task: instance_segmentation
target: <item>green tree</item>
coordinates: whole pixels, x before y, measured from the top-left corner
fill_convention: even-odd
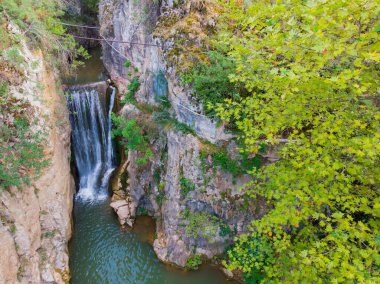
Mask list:
[[[223,16],[230,25],[220,33],[221,40],[230,46],[229,55],[236,64],[236,71],[228,77],[232,82],[243,83],[251,96],[238,100],[229,99],[216,107],[221,119],[234,122],[240,130],[248,152],[256,152],[263,141],[276,146],[281,160],[254,172],[258,179],[248,185],[250,196],[254,199],[260,194],[267,199],[269,211],[262,219],[253,221],[252,230],[255,240],[240,239],[229,253],[230,258],[226,265],[231,269],[237,268],[248,274],[265,273],[264,283],[378,283],[380,259],[379,253],[380,181],[379,73],[380,67],[379,16],[380,8],[378,1],[314,0],[288,0],[280,1],[258,0],[246,5],[234,0],[226,4],[228,13]]]

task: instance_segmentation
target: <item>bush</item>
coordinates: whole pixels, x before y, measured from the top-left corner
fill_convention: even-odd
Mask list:
[[[6,189],[12,186],[21,187],[24,183],[29,184],[31,180],[39,176],[42,169],[48,165],[48,161],[44,158],[43,147],[44,140],[42,131],[36,132],[31,130],[30,125],[31,124],[25,116],[25,109],[29,106],[26,102],[9,96],[8,91],[8,84],[0,81],[0,107],[5,116],[9,116],[14,117],[14,120],[6,121],[0,124],[0,189]]]
[[[121,101],[122,105],[127,104],[125,103],[136,104],[136,100],[135,97],[134,97],[140,85],[138,77],[134,77],[130,82],[127,88],[128,90],[124,97]],[[127,60],[126,62],[128,62]]]
[[[172,118],[169,112],[165,110],[166,111],[154,112],[153,115],[153,119],[155,122],[164,126],[168,126],[172,121]]]
[[[214,166],[220,166],[221,169],[227,172],[229,172],[235,177],[242,173],[238,163],[230,158],[226,152],[222,150],[212,154],[212,159]]]
[[[21,54],[17,45],[3,51],[2,54],[5,60],[7,61],[8,65],[13,67],[17,70],[21,70],[22,69],[22,65],[25,63],[25,59],[24,58]]]
[[[186,228],[185,229],[186,236],[190,238],[195,238],[200,237],[205,239],[209,242],[212,243],[219,228],[220,220],[219,218],[206,212],[191,212],[187,209],[180,214],[181,218],[187,222],[182,225]]]
[[[195,255],[193,256],[188,258],[187,262],[185,267],[188,269],[193,270],[197,270],[202,263],[202,261],[201,256],[197,255]]]
[[[181,199],[184,199],[190,191],[194,191],[195,189],[196,188],[194,183],[193,183],[188,179],[182,176],[180,178],[180,187],[181,191],[180,193]]]
[[[20,42],[20,38],[24,37],[28,37],[28,43],[42,49],[45,55],[53,65],[60,68],[62,72],[68,72],[82,63],[76,59],[83,57],[87,58],[88,54],[83,48],[79,47],[73,37],[67,33],[59,18],[64,14],[64,6],[60,1],[50,0],[42,0],[38,1],[22,0],[17,1],[11,0],[4,0],[0,2],[0,35],[5,35],[1,40],[0,49],[8,53],[8,57],[18,57],[15,46]],[[21,29],[21,34],[17,34],[7,28],[9,21],[17,26]],[[17,61],[8,60],[9,64],[17,63]],[[13,46],[10,51],[6,51],[7,48]],[[70,64],[68,64],[68,59],[70,59]]]
[[[144,207],[141,206],[137,208],[137,210],[136,214],[139,216],[148,216],[148,210]]]
[[[170,109],[171,105],[171,104],[168,97],[161,97],[157,100],[159,100],[160,106],[164,109]]]
[[[231,228],[227,224],[221,223],[219,227],[220,228],[219,235],[223,237],[232,235],[233,232],[232,232]]]
[[[85,0],[81,1],[84,8],[86,12],[92,14],[97,15],[98,13],[99,0]]]
[[[173,119],[173,123],[174,127],[176,130],[181,132],[185,134],[189,134],[196,135],[195,131],[191,127],[184,123],[180,122],[177,120]]]
[[[228,257],[232,262],[237,258],[240,258],[240,254],[244,254],[245,260],[244,265],[237,267],[233,264],[233,265],[225,263],[226,267],[231,270],[237,269],[242,269],[245,275],[245,280],[249,283],[259,283],[257,282],[253,282],[262,278],[262,274],[261,272],[265,266],[272,264],[275,257],[270,241],[268,237],[261,237],[258,233],[254,233],[250,235],[245,234],[240,236],[238,240],[233,247],[232,247],[227,251]]]
[[[129,68],[131,65],[132,64],[130,60],[126,60],[124,63],[124,67]]]
[[[112,120],[116,129],[112,129],[112,136],[114,137],[118,136],[122,138],[122,143],[125,147],[126,153],[130,150],[139,152],[139,156],[136,162],[138,165],[143,166],[147,164],[149,160],[153,155],[153,153],[149,147],[149,142],[147,136],[143,134],[143,130],[138,124],[137,120],[135,119],[126,120],[124,117],[112,114]]]
[[[208,155],[211,155],[212,159],[213,167],[220,167],[224,171],[232,174],[234,178],[242,174],[246,174],[255,169],[258,169],[261,165],[261,157],[257,155],[251,158],[250,159],[247,153],[242,153],[237,156],[235,160],[231,159],[227,152],[222,148],[217,147],[213,147],[208,149],[209,153],[204,149],[200,152],[200,156],[202,172],[205,177],[206,169],[206,160]]]
[[[164,188],[165,184],[164,183],[160,183],[158,187],[158,193],[156,197],[156,201],[159,206],[161,206],[163,202],[166,198]]]
[[[218,51],[209,51],[207,55],[209,63],[200,64],[193,68],[193,70],[186,74],[182,74],[182,82],[192,85],[196,98],[203,104],[205,113],[212,116],[215,116],[214,105],[217,103],[221,103],[227,98],[232,98],[237,99],[240,97],[239,93],[242,93],[241,88],[236,84],[230,82],[229,75],[234,73],[236,68],[234,61],[229,57]]]

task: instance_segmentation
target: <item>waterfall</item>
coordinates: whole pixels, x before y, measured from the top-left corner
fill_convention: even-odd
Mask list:
[[[114,151],[111,137],[112,121],[111,117],[114,104],[114,99],[116,91],[116,88],[115,88],[111,86],[112,90],[112,92],[110,98],[110,103],[108,113],[107,138],[106,157],[106,164],[107,170],[104,175],[102,179],[102,183],[101,184],[102,188],[106,188],[108,185],[111,175],[115,168],[114,163]]]
[[[108,110],[108,115],[106,116],[106,109],[104,105],[101,101],[100,96],[96,88],[83,88],[68,89],[68,104],[70,111],[70,120],[72,128],[72,145],[75,161],[79,176],[79,189],[76,198],[88,201],[102,200],[108,197],[108,185],[111,175],[115,168],[115,161],[114,148],[112,143],[111,134],[112,123],[111,116],[116,90],[112,88]]]

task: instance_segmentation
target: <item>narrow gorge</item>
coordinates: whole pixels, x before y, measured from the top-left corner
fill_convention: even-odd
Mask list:
[[[91,284],[100,283],[204,284],[251,283],[379,283],[380,206],[380,175],[379,54],[379,5],[374,1],[306,1],[132,0],[0,0],[0,241],[0,284],[33,283]]]
[[[77,192],[75,197],[74,216],[74,232],[70,245],[70,267],[72,283],[172,283],[222,283],[227,281],[221,272],[210,266],[206,265],[197,272],[187,273],[176,268],[159,263],[152,246],[155,234],[155,221],[147,216],[139,216],[132,228],[125,227],[121,228],[110,205],[116,209],[122,224],[128,221],[123,219],[123,206],[131,206],[125,205],[125,200],[113,198],[113,202],[110,201],[110,195],[108,190],[109,180],[113,171],[117,168],[115,146],[111,137],[112,122],[111,115],[114,105],[116,90],[112,85],[107,88],[106,81],[95,82],[97,78],[102,78],[101,74],[102,70],[98,67],[98,75],[91,64],[87,64],[78,71],[75,79],[68,79],[66,90],[72,130],[72,146],[75,164],[77,171]],[[98,51],[94,50],[90,63],[100,59]],[[83,79],[81,74],[87,74],[91,69],[94,74],[92,81],[87,75]],[[102,66],[99,62],[93,66]]]

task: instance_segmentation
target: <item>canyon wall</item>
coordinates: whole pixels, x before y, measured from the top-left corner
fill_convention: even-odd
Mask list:
[[[233,237],[246,231],[252,219],[259,218],[266,211],[260,199],[256,204],[247,204],[240,189],[245,184],[250,181],[251,177],[243,173],[235,175],[215,164],[212,153],[221,148],[233,159],[240,155],[232,135],[226,133],[223,127],[202,113],[202,107],[193,100],[190,88],[181,85],[176,74],[176,67],[168,64],[165,55],[172,45],[169,41],[152,37],[160,14],[173,8],[173,2],[106,0],[100,2],[99,21],[101,26],[100,33],[103,38],[132,43],[103,42],[103,59],[106,67],[121,93],[121,98],[133,76],[139,78],[140,87],[135,95],[136,104],[125,104],[119,113],[127,119],[136,119],[143,122],[143,129],[151,134],[149,140],[150,147],[154,155],[147,165],[142,166],[137,164],[138,152],[130,151],[124,158],[113,182],[114,193],[112,206],[118,214],[121,223],[132,225],[136,214],[145,213],[155,217],[157,221],[157,237],[154,243],[154,249],[160,260],[184,267],[192,255],[202,255],[209,258],[222,253],[232,241]],[[155,113],[143,110],[152,107],[159,107],[161,99],[167,99],[171,105],[167,111],[178,123],[186,125],[192,131],[181,131],[173,127],[162,127],[154,121]]]
[[[67,244],[71,236],[71,216],[73,203],[74,181],[70,171],[70,127],[65,97],[56,84],[56,76],[46,63],[40,51],[32,50],[22,41],[20,53],[23,58],[23,75],[17,78],[11,73],[9,79],[10,85],[9,94],[13,97],[25,101],[30,105],[29,109],[36,122],[33,127],[43,130],[45,138],[44,143],[44,154],[49,163],[36,180],[32,181],[30,185],[24,185],[20,188],[11,187],[6,190],[0,191],[0,252],[0,283],[68,283],[69,279],[68,252]],[[1,113],[1,121],[15,118]],[[6,76],[7,72],[3,70],[2,75]]]

